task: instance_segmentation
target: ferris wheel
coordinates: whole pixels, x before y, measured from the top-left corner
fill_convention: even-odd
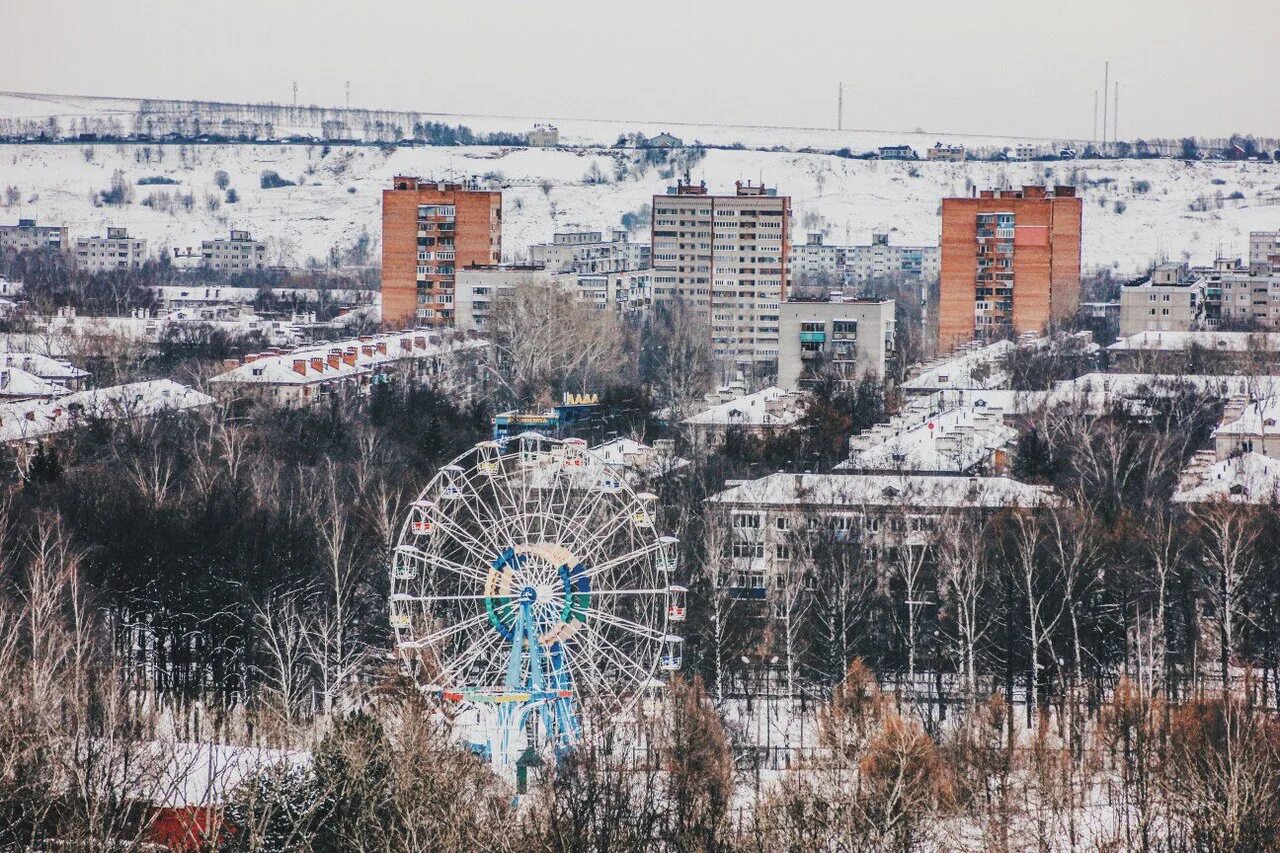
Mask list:
[[[399,659],[420,687],[440,700],[479,751],[498,764],[512,764],[527,750],[565,749],[582,738],[584,719],[622,719],[669,672],[680,668],[682,640],[671,628],[685,617],[685,588],[674,584],[677,541],[656,532],[656,495],[633,491],[621,473],[592,456],[581,439],[558,440],[527,432],[504,444],[484,441],[442,469],[414,502],[392,556],[390,614]]]

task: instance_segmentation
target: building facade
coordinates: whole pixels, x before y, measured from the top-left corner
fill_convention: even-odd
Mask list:
[[[966,154],[964,146],[956,144],[945,144],[939,141],[935,146],[927,150],[926,155],[927,159],[932,161],[961,162],[965,160]]]
[[[0,225],[0,251],[5,250],[23,251],[44,249],[62,251],[70,248],[68,227],[62,226],[38,226],[35,219],[19,219],[17,225]]]
[[[828,280],[846,287],[863,285],[880,281],[911,280],[933,281],[938,277],[940,252],[938,246],[891,246],[889,233],[873,233],[871,244],[843,246],[827,244],[822,233],[808,233],[806,243],[792,246],[790,257],[790,268],[794,283],[798,284],[803,280]]]
[[[511,293],[519,284],[530,284],[548,286],[556,283],[553,277],[542,265],[504,265],[472,266],[458,269],[456,278],[454,326],[461,330],[488,330],[493,308],[495,300]]]
[[[555,125],[539,123],[534,125],[533,129],[527,134],[527,142],[530,147],[557,147],[559,143],[559,131]]]
[[[555,286],[575,295],[584,302],[601,311],[612,310],[625,317],[647,309],[651,302],[652,270],[642,270],[602,273],[555,273],[538,264],[525,265],[499,265],[466,267],[458,270],[455,297],[455,327],[464,330],[485,330],[489,328],[495,301],[510,293],[521,284]]]
[[[1186,263],[1165,263],[1157,266],[1148,277],[1123,285],[1121,289],[1119,335],[1125,337],[1144,331],[1191,331],[1201,328],[1205,321],[1206,289],[1205,277],[1192,271]]]
[[[980,520],[1000,511],[1032,511],[1056,505],[1058,498],[1047,486],[1029,485],[1004,477],[973,477],[888,474],[878,475],[777,473],[729,487],[709,498],[712,535],[718,541],[713,555],[726,560],[732,597],[765,600],[812,557],[824,558],[839,543],[857,547],[878,581],[883,581],[888,568],[902,548],[919,549],[933,545],[953,520],[963,517]]]
[[[763,186],[737,182],[734,195],[711,195],[704,184],[680,182],[669,188],[667,195],[653,197],[651,231],[653,243],[654,301],[681,299],[709,322],[714,355],[722,362],[745,366],[778,359],[779,304],[786,299],[791,285],[789,267],[791,199]]]
[[[889,355],[893,352],[895,325],[895,303],[891,300],[792,301],[780,304],[780,333],[778,367],[778,386],[787,390],[796,390],[822,371],[829,371],[850,383],[868,374],[883,380]]]
[[[414,177],[395,176],[392,189],[383,190],[382,320],[389,325],[415,323],[446,327],[454,324],[456,270],[465,266],[498,264],[501,258],[502,192],[481,190],[471,185],[426,181]]]
[[[601,273],[649,268],[651,261],[651,250],[648,244],[631,242],[627,230],[614,230],[608,240],[601,231],[560,232],[553,235],[553,242],[530,245],[530,262],[555,272]]]
[[[252,240],[248,231],[232,229],[228,239],[203,240],[201,248],[203,266],[216,270],[230,272],[246,272],[266,269],[266,242]]]
[[[943,199],[939,317],[939,347],[943,352],[972,339],[992,340],[1028,332],[1039,333],[1048,326],[1062,322],[1075,313],[1079,300],[1081,261],[1082,201],[1071,186],[1046,187],[1029,185],[1017,190],[985,190],[973,197]]]
[[[145,262],[147,243],[146,239],[129,237],[127,229],[120,227],[108,227],[106,236],[81,238],[76,240],[76,262],[80,268],[96,272],[138,268]]]

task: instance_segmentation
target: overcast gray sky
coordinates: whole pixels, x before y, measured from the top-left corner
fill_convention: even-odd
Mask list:
[[[852,0],[436,0],[361,2],[354,0],[224,0],[217,2],[113,0],[0,0],[0,21],[9,34],[0,53],[0,90],[85,94],[289,102],[294,79],[302,102],[341,104],[350,79],[353,105],[481,114],[830,127],[835,121],[836,81],[845,81],[845,127],[1085,137],[1093,133],[1093,91],[1101,87],[1104,59],[1120,84],[1120,137],[1245,133],[1280,136],[1280,0],[917,0],[899,3]]]

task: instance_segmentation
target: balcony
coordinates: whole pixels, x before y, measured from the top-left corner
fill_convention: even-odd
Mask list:
[[[799,339],[801,343],[825,343],[826,339],[826,333],[817,331],[801,331]]]

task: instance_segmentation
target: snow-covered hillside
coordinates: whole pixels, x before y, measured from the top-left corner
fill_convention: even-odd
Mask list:
[[[277,138],[299,133],[322,137],[324,118],[347,123],[353,137],[359,136],[361,120],[373,118],[402,126],[402,135],[410,135],[413,120],[467,126],[477,133],[525,133],[536,122],[552,122],[559,128],[561,144],[606,146],[614,143],[621,134],[640,132],[650,136],[667,130],[685,141],[718,146],[777,147],[864,151],[885,145],[908,144],[922,151],[940,141],[975,147],[1003,147],[1026,141],[1056,152],[1064,143],[1081,146],[1082,140],[1031,138],[921,131],[773,127],[761,125],[717,125],[665,122],[657,120],[596,120],[546,116],[508,116],[351,109],[320,106],[289,107],[272,104],[272,131]],[[208,128],[216,129],[221,118],[249,118],[263,111],[254,105],[224,104],[209,102],[144,101],[140,99],[0,92],[0,117],[42,122],[54,118],[64,134],[74,134],[82,121],[114,120],[128,133],[145,102],[153,110],[175,110],[201,114]],[[856,124],[859,117],[850,111],[848,124]]]
[[[583,181],[593,161],[609,177],[621,152],[444,147],[383,150],[372,147],[333,147],[326,156],[320,146],[238,145],[166,146],[0,145],[0,191],[15,186],[18,202],[0,210],[0,222],[24,217],[68,225],[74,235],[100,234],[107,225],[121,225],[150,240],[152,248],[194,245],[234,228],[246,228],[270,242],[271,263],[301,264],[352,244],[365,230],[378,246],[381,192],[396,173],[453,178],[488,175],[504,185],[504,248],[509,260],[561,228],[617,226],[623,213],[639,209],[673,182],[654,170],[593,186]],[[1207,261],[1215,254],[1243,255],[1249,230],[1280,228],[1280,164],[1120,160],[1041,163],[910,163],[851,160],[828,155],[712,149],[691,173],[717,191],[731,191],[735,179],[762,181],[793,197],[797,241],[816,219],[828,232],[828,242],[865,241],[872,230],[889,230],[895,242],[933,244],[938,240],[940,198],[968,194],[971,188],[1039,182],[1078,182],[1085,200],[1085,267],[1112,266],[1124,273],[1143,268],[1157,256]],[[95,207],[91,195],[108,188],[117,169],[133,189],[132,204]],[[193,194],[195,207],[164,212],[142,203],[152,193]],[[210,209],[207,198],[226,199],[213,183],[216,171],[226,170],[241,201]],[[273,170],[300,185],[267,190],[258,187],[262,171]],[[177,185],[138,186],[137,180],[158,175],[178,181]]]

